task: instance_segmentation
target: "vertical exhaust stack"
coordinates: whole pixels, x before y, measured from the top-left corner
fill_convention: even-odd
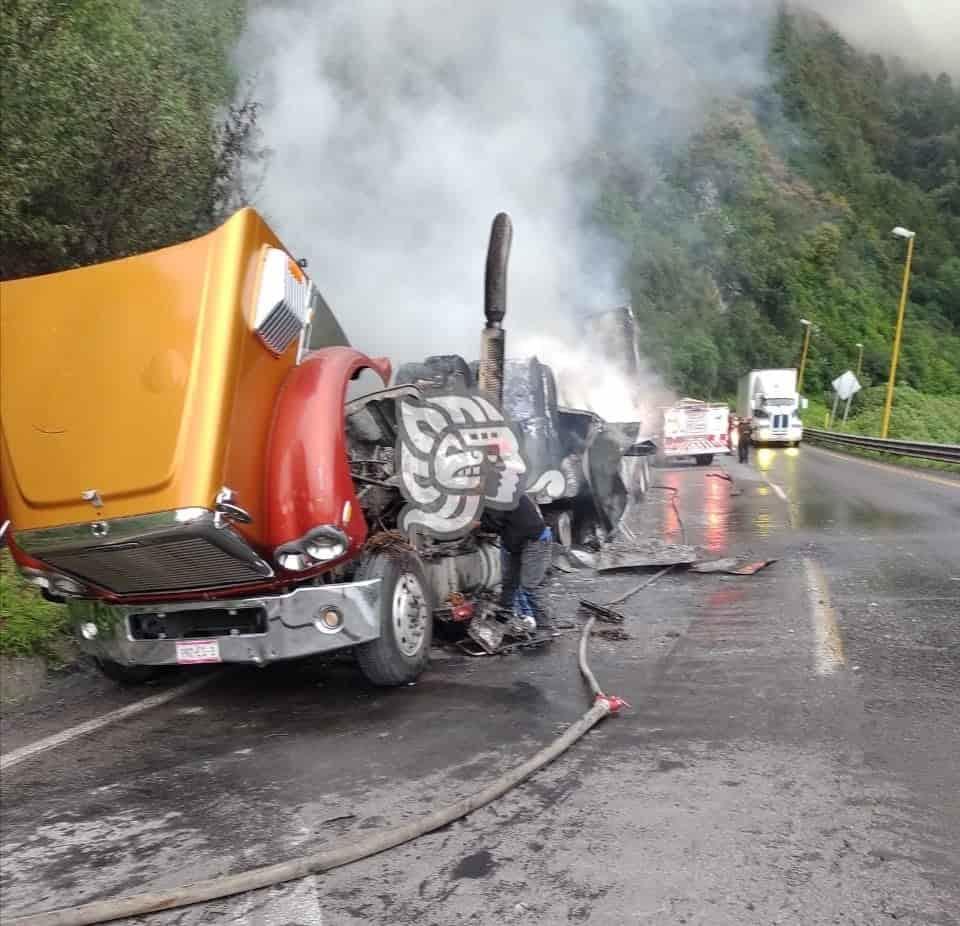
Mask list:
[[[481,393],[500,407],[502,403],[503,393],[505,347],[505,332],[501,326],[506,310],[507,274],[513,232],[510,217],[505,213],[499,213],[493,221],[489,241],[485,274],[484,310],[487,324],[482,333],[481,349],[479,367],[479,388]]]

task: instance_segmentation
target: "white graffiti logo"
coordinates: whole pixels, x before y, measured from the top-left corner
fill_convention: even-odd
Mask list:
[[[439,539],[454,539],[467,533],[486,507],[503,510],[515,508],[522,492],[526,468],[517,434],[495,405],[481,395],[447,394],[422,398],[404,397],[400,403],[399,430],[396,452],[403,496],[407,503],[400,515],[400,526],[403,531],[419,530]]]

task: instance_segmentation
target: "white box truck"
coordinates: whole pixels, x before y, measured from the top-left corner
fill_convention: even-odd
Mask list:
[[[803,435],[803,427],[799,412],[806,405],[797,393],[797,369],[784,369],[752,370],[739,379],[737,411],[739,417],[753,419],[753,443],[760,445],[775,444],[794,446],[799,444]]]

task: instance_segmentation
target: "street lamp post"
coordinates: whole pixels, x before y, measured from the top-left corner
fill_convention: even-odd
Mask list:
[[[805,327],[805,332],[802,350],[798,379],[797,389],[798,395],[802,390],[806,363],[812,326],[810,321],[806,319],[800,319],[800,323]]]
[[[856,372],[856,376],[859,381],[862,369],[863,353],[863,345],[861,342],[857,342],[855,346],[858,348],[858,358]]]
[[[881,438],[887,439],[892,408],[895,382],[901,342],[904,317],[909,284],[910,273],[915,237],[915,232],[899,226],[893,229],[892,234],[897,237],[906,239],[908,243],[897,319],[891,357],[884,410],[882,419]]]

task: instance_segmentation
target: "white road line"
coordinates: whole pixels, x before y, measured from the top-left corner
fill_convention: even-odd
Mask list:
[[[787,496],[785,492],[780,486],[773,482],[768,480],[768,483],[772,489],[775,493],[782,501],[787,502],[788,500]]]
[[[823,676],[830,675],[846,665],[846,658],[842,641],[834,610],[831,604],[826,576],[817,562],[808,558],[804,558],[804,566],[807,578],[814,635],[814,664],[817,674]]]
[[[163,705],[175,699],[191,693],[209,683],[216,676],[207,675],[182,685],[135,702],[50,736],[46,737],[4,754],[0,755],[0,771],[6,770],[21,763],[36,754],[56,748],[82,736],[89,734],[121,720]]]

